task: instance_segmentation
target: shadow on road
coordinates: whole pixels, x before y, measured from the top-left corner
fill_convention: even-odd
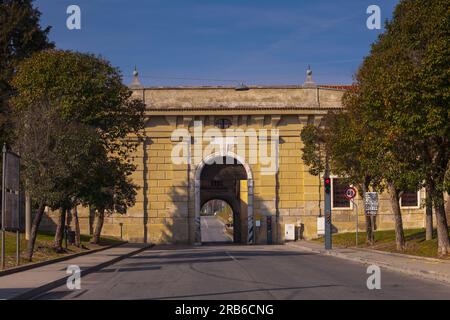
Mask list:
[[[220,292],[210,293],[187,295],[177,296],[155,297],[150,300],[180,299],[197,298],[217,296],[224,295],[230,295],[244,293],[268,292],[273,291],[301,290],[323,288],[340,287],[337,285],[319,285],[315,286],[291,287],[280,287],[268,288],[254,289],[244,290],[226,291]]]

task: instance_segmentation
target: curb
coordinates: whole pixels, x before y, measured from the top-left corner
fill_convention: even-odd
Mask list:
[[[30,300],[48,291],[58,287],[66,283],[67,279],[71,275],[68,275],[39,287],[35,288],[9,299],[10,300]],[[142,252],[154,246],[154,244],[150,244],[135,250],[126,254],[104,262],[81,271],[81,275],[82,277],[125,259]]]
[[[374,249],[362,248],[357,248],[357,250],[365,251],[368,252],[372,252],[376,253],[389,255],[399,257],[408,258],[417,260],[421,260],[433,262],[445,263],[446,261],[449,262],[450,260],[441,259],[428,257],[417,256],[406,254],[392,252],[388,252]],[[354,248],[350,248],[348,249],[352,249]]]
[[[54,263],[56,263],[86,255],[99,252],[129,243],[126,241],[119,243],[108,246],[101,248],[77,253],[69,255],[54,259],[44,261],[40,262],[27,264],[22,266],[15,267],[0,271],[0,278],[4,276],[10,275],[19,272],[25,271],[44,266]]]
[[[372,260],[364,258],[356,258],[350,257],[342,253],[331,251],[313,249],[311,248],[298,245],[292,245],[295,247],[306,251],[313,252],[319,254],[338,258],[367,265],[375,264],[388,270],[408,275],[417,277],[428,280],[441,281],[450,284],[450,275],[448,275],[427,271],[429,270],[415,270],[402,267],[397,267],[387,263],[381,262],[376,260]],[[415,256],[412,257],[416,258]]]

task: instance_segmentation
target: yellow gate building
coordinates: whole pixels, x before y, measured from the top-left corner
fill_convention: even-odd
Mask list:
[[[307,167],[302,161],[302,144],[300,133],[303,127],[309,123],[320,125],[321,119],[330,111],[342,110],[342,97],[348,86],[319,86],[312,81],[312,73],[308,70],[306,83],[296,86],[206,87],[144,87],[139,84],[137,71],[131,88],[134,97],[143,100],[147,106],[145,133],[133,160],[137,167],[132,177],[134,182],[140,186],[135,206],[129,209],[126,215],[113,214],[105,218],[103,235],[120,236],[127,240],[136,242],[201,244],[202,240],[200,230],[200,212],[203,205],[210,200],[219,199],[227,202],[232,209],[235,220],[235,242],[245,244],[284,243],[286,238],[293,239],[290,234],[286,237],[286,231],[295,228],[297,235],[308,239],[318,237],[321,233],[323,202],[322,178],[310,175]],[[346,186],[341,183],[339,177],[332,177],[332,207],[334,232],[354,231],[356,227],[356,210],[344,196]],[[423,205],[425,194],[421,191],[405,193],[401,201],[405,228],[423,227],[425,216]],[[376,219],[377,229],[393,229],[394,223],[388,196],[381,194],[379,214]],[[82,233],[92,233],[93,213],[85,208],[79,210]],[[365,228],[363,213],[360,209],[359,227],[362,232]]]

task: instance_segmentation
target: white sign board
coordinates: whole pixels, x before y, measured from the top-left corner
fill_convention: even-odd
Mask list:
[[[318,236],[322,236],[325,235],[325,217],[318,217],[317,220],[317,234]]]
[[[286,224],[285,227],[285,240],[288,241],[295,241],[295,225],[293,224]]]
[[[5,181],[5,186],[3,186],[5,189],[4,209],[5,211],[3,219],[4,219],[4,229],[10,231],[17,231],[20,227],[20,219],[19,215],[20,207],[19,199],[20,179],[20,157],[12,152],[5,152],[5,162],[3,166],[5,171],[3,173]]]
[[[376,215],[379,205],[378,193],[374,192],[366,192],[364,197],[365,211],[368,214]]]

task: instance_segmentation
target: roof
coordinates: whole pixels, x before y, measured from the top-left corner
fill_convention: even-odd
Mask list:
[[[162,86],[140,87],[129,87],[133,90],[206,90],[223,89],[236,90],[236,86]],[[251,90],[266,89],[315,89],[313,88],[305,88],[301,85],[250,85],[246,87]],[[355,86],[353,85],[317,85],[317,88],[324,89],[345,90],[349,90]]]
[[[133,96],[144,100],[149,110],[218,110],[242,109],[249,110],[274,110],[331,109],[342,109],[342,97],[344,93],[350,86],[324,86],[310,87],[294,86],[288,85],[286,86],[248,86],[249,90],[243,91],[238,91],[233,87],[216,86],[202,87],[154,87],[138,89],[133,89]]]
[[[319,85],[320,88],[330,89],[345,90],[349,90],[355,87],[355,85]]]

